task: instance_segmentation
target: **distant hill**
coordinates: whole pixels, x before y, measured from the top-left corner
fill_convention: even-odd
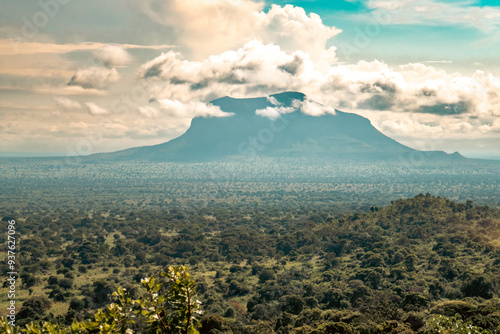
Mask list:
[[[361,116],[336,110],[334,115],[329,113],[318,116],[311,116],[301,112],[300,104],[305,103],[313,103],[318,109],[322,106],[307,99],[304,94],[296,92],[286,92],[268,97],[241,99],[225,97],[210,102],[215,106],[219,106],[222,111],[234,114],[228,117],[195,118],[186,132],[177,138],[158,145],[132,148],[111,153],[95,154],[85,158],[91,160],[139,160],[189,162],[210,161],[233,157],[258,155],[268,157],[289,157],[331,159],[348,159],[381,160],[407,156],[417,151],[401,144],[383,134],[371,125],[369,120]],[[288,112],[279,118],[274,120],[256,113],[267,108],[286,108]],[[465,159],[457,153],[452,155],[441,152],[433,152],[433,156],[438,159]]]

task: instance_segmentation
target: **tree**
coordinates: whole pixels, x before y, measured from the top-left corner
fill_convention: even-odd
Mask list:
[[[353,334],[357,332],[352,328],[352,326],[351,325],[341,322],[330,322],[319,325],[319,327],[310,334],[331,334],[335,333],[342,334]]]
[[[200,302],[196,298],[196,283],[188,272],[187,267],[169,267],[168,271],[161,273],[158,279],[152,276],[141,281],[142,285],[146,292],[140,300],[133,300],[128,292],[120,287],[113,294],[115,301],[104,310],[100,309],[95,313],[92,320],[79,322],[74,320],[72,325],[68,327],[49,321],[38,322],[27,325],[23,329],[10,326],[6,317],[0,318],[0,333],[60,334],[65,333],[96,333],[117,334],[134,333],[132,327],[136,321],[148,324],[148,332],[174,334],[198,334],[197,328],[201,327],[197,317],[201,314]],[[44,314],[32,314],[35,310],[47,310],[51,301],[35,297],[25,302],[20,312],[28,312],[40,319]]]
[[[473,278],[469,280],[462,286],[461,290],[465,297],[481,297],[487,299],[491,299],[493,296],[494,289],[493,285],[486,277],[482,276],[478,276]]]
[[[305,303],[302,297],[295,295],[287,295],[289,296],[285,296],[281,297],[279,301],[281,305],[281,310],[288,313],[295,315],[297,315],[303,310]]]
[[[16,321],[21,325],[27,324],[32,321],[37,321],[42,319],[46,316],[46,312],[51,308],[51,302],[47,298],[43,297],[36,296],[29,299],[24,302],[16,317]]]
[[[25,288],[30,288],[36,285],[36,280],[35,276],[34,276],[29,273],[22,273],[20,276],[21,279]]]
[[[489,334],[490,332],[462,320],[461,316],[457,314],[453,317],[448,317],[440,315],[432,318],[428,323],[424,332],[424,334],[446,334],[450,333],[459,334]]]

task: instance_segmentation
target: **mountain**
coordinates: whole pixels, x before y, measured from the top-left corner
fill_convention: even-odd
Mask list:
[[[228,117],[193,118],[190,128],[183,135],[159,145],[138,147],[110,153],[95,154],[86,158],[92,160],[138,160],[191,162],[216,160],[233,157],[246,156],[318,158],[323,159],[361,159],[376,160],[395,159],[402,156],[408,157],[417,151],[401,144],[383,134],[371,125],[369,120],[361,116],[336,110],[334,115],[330,113],[319,116],[305,115],[298,106],[307,102],[313,103],[317,108],[322,106],[307,99],[304,94],[295,92],[286,92],[267,97],[240,99],[225,97],[211,101],[212,105],[219,106],[222,111],[234,114]],[[289,112],[274,120],[256,113],[256,111],[276,107],[287,108]],[[461,159],[460,154],[448,155],[443,152],[432,152],[433,156],[440,159]]]

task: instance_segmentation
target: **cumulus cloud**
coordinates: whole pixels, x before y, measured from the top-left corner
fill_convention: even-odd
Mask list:
[[[200,62],[185,60],[180,53],[169,51],[143,65],[138,74],[147,81],[151,78],[158,78],[148,86],[151,94],[155,99],[167,99],[187,101],[195,100],[204,101],[227,95],[238,97],[261,95],[288,90],[302,91],[312,99],[334,108],[355,110],[364,109],[384,111],[415,112],[426,114],[451,115],[465,115],[478,112],[494,114],[500,110],[500,95],[496,93],[500,88],[500,81],[492,75],[479,71],[470,76],[464,76],[457,73],[449,73],[424,64],[417,63],[393,67],[376,60],[371,62],[361,61],[356,64],[345,65],[340,64],[325,66],[311,59],[308,54],[300,51],[287,52],[275,45],[252,41],[240,49],[211,56]],[[323,113],[315,106],[306,104],[305,109],[312,114]],[[299,64],[294,71],[287,67],[290,63]]]
[[[479,129],[482,133],[489,133],[491,132],[500,133],[500,118],[498,118],[489,124],[485,124],[480,126]]]
[[[255,113],[260,116],[266,117],[272,120],[274,120],[280,117],[281,115],[291,113],[297,110],[296,109],[295,107],[268,107],[264,109],[257,109]]]
[[[66,110],[81,109],[82,107],[82,105],[77,101],[72,100],[68,98],[62,97],[56,97],[54,99],[59,106]]]
[[[116,69],[112,68],[101,67],[97,67],[92,67],[79,69],[73,76],[68,83],[69,86],[79,86],[85,89],[100,89],[105,88],[108,84],[116,82],[120,79],[120,76]]]
[[[291,106],[288,107],[280,106],[278,101],[272,96],[267,98],[271,103],[275,105],[275,107],[268,107],[264,109],[256,110],[255,114],[274,120],[278,118],[282,115],[294,112],[298,110],[303,113],[307,115],[316,117],[321,116],[327,114],[335,115],[335,109],[329,106],[325,106],[307,98],[303,101],[297,100],[292,101]]]
[[[102,62],[105,66],[110,67],[115,67],[124,66],[128,64],[132,61],[132,57],[122,46],[118,45],[106,45],[101,48],[94,51],[93,54],[96,59]]]
[[[314,75],[314,65],[307,54],[297,51],[289,54],[281,50],[279,46],[270,44],[266,45],[258,41],[252,41],[236,51],[227,51],[219,55],[211,56],[201,62],[185,60],[180,53],[171,51],[162,55],[143,65],[139,71],[139,75],[144,79],[159,78],[162,82],[155,81],[151,88],[152,95],[158,99],[163,98],[188,100],[207,100],[225,95],[240,96],[245,96],[249,93],[268,95],[270,88],[274,87],[275,91],[290,90],[304,86],[302,81],[310,81]],[[301,69],[292,73],[283,67],[293,62],[301,62]]]
[[[313,116],[321,116],[327,114],[335,115],[335,110],[333,107],[320,104],[312,100],[306,99],[301,103],[300,108],[301,112],[308,115]]]
[[[89,103],[86,103],[87,108],[90,114],[95,115],[104,115],[109,113],[110,112],[106,109],[92,102],[87,102]]]
[[[233,114],[224,112],[217,106],[200,102],[190,102],[184,103],[178,100],[163,99],[158,101],[161,107],[164,114],[170,116],[177,118],[184,118],[207,117],[225,117],[232,116]]]
[[[247,0],[194,0],[190,1],[180,0],[165,1],[157,0],[146,0],[138,3],[143,12],[157,23],[174,27],[179,36],[179,43],[185,46],[197,57],[203,57],[238,47],[254,39],[260,40],[264,43],[273,43],[289,51],[306,50],[315,58],[334,58],[335,49],[324,51],[327,41],[342,31],[334,27],[325,26],[319,16],[314,13],[307,15],[303,8],[288,5],[284,6],[272,5],[268,12],[264,12],[264,3]]]

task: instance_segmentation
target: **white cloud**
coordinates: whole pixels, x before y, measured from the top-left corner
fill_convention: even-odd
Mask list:
[[[138,109],[140,113],[141,114],[149,118],[153,118],[159,116],[159,114],[160,114],[158,110],[152,107],[148,106],[141,106],[143,107],[139,107]]]
[[[500,118],[498,118],[489,124],[485,124],[480,126],[479,129],[482,133],[488,133],[493,132],[500,133]]]
[[[0,38],[0,56],[9,55],[19,56],[20,55],[60,54],[62,54],[77,51],[95,51],[110,46],[102,43],[88,42],[80,43],[76,44],[72,43],[64,44],[46,43],[24,40],[20,41],[13,39]],[[125,44],[116,44],[115,46],[125,49],[141,49],[160,50],[172,48],[175,48],[175,45],[147,45]]]
[[[203,100],[207,101],[221,96],[230,95],[235,97],[252,95],[267,95],[271,92],[277,92],[287,90],[300,90],[309,83],[313,86],[320,75],[315,67],[315,63],[310,59],[308,55],[300,51],[289,53],[282,51],[279,46],[270,44],[265,45],[258,41],[252,41],[236,51],[228,51],[218,55],[210,56],[201,62],[185,60],[180,53],[172,52],[165,53],[142,66],[139,72],[139,76],[150,81],[150,77],[162,79],[150,83],[150,90],[153,97],[157,99],[176,99],[184,101],[197,100]]]
[[[257,115],[269,118],[269,119],[274,120],[280,117],[281,115],[291,113],[297,110],[296,109],[295,107],[268,107],[265,109],[260,109],[255,112]]]
[[[280,103],[279,100],[278,102],[276,98],[272,96],[268,96],[267,99],[270,103],[276,106],[280,105]]]
[[[319,15],[312,13],[308,15],[302,8],[289,5],[283,7],[273,4],[268,13],[260,12],[259,16],[261,19],[260,23],[263,28],[261,35],[255,37],[265,43],[270,43],[278,45],[283,49],[289,51],[294,51],[301,50],[306,52],[316,60],[326,60],[330,62],[336,61],[335,52],[335,48],[325,50],[327,41],[339,34],[341,30],[334,27],[329,27],[324,25]]]
[[[125,51],[123,47],[119,45],[106,45],[101,48],[93,52],[94,57],[98,60],[103,62],[104,66],[111,67],[124,66],[130,63],[132,59],[131,55],[126,51]]]
[[[100,89],[105,88],[108,84],[116,82],[120,79],[120,76],[116,69],[112,68],[101,67],[92,67],[79,69],[73,76],[67,85],[74,86],[79,86],[85,89]]]
[[[185,60],[180,53],[170,51],[143,65],[139,71],[139,75],[146,80],[148,90],[152,98],[185,101],[206,101],[226,95],[237,97],[260,96],[287,90],[303,91],[311,100],[317,100],[330,110],[306,102],[303,108],[307,114],[316,115],[324,113],[334,113],[334,108],[345,110],[389,110],[397,112],[412,112],[453,116],[467,115],[496,116],[500,109],[500,80],[491,74],[479,71],[470,76],[447,72],[424,64],[415,63],[393,67],[376,60],[371,62],[361,61],[356,64],[345,65],[341,64],[327,65],[313,60],[304,51],[288,52],[273,44],[265,45],[258,41],[252,41],[236,51],[228,51],[207,58],[201,62]],[[267,114],[277,114],[268,109]]]
[[[53,99],[55,99],[56,103],[64,109],[67,110],[77,109],[81,109],[82,108],[81,104],[77,101],[72,100],[64,97],[57,97]]]
[[[497,7],[483,6],[477,6],[476,2],[470,1],[445,2],[434,0],[370,0],[366,5],[376,11],[375,15],[390,16],[390,20],[386,20],[386,23],[395,24],[418,24],[431,25],[456,24],[474,27],[488,32],[500,27],[500,11]]]
[[[325,46],[327,41],[342,31],[336,28],[325,26],[319,16],[315,14],[307,15],[302,8],[289,5],[283,6],[273,5],[267,13],[263,11],[265,3],[248,0],[193,0],[189,1],[181,0],[164,1],[158,0],[147,0],[139,2],[139,6],[145,14],[158,23],[173,27],[175,32],[179,33],[179,43],[189,49],[196,57],[200,58],[238,47],[254,39],[260,40],[264,43],[273,43],[289,51],[306,50],[315,58],[334,58],[334,49],[325,52]]]
[[[312,100],[306,99],[301,103],[300,110],[305,114],[312,116],[321,116],[325,114],[328,114],[335,115],[335,110],[333,107],[322,105]]]
[[[110,112],[106,109],[92,102],[87,102],[86,105],[90,114],[95,115],[104,115],[109,113]]]
[[[221,110],[218,106],[207,104],[200,102],[190,102],[184,103],[178,100],[163,99],[158,101],[162,109],[164,114],[178,118],[210,117],[225,117],[232,116],[232,113],[226,113]]]
[[[275,105],[275,107],[268,107],[264,109],[256,110],[255,114],[274,120],[278,118],[282,115],[294,112],[298,110],[307,115],[314,116],[321,116],[327,114],[335,115],[335,109],[332,107],[323,105],[316,102],[307,98],[303,101],[297,100],[292,101],[291,106],[288,107],[280,106],[278,101],[272,96],[267,99],[271,98],[271,103]]]
[[[31,90],[31,92],[38,94],[61,95],[75,96],[80,95],[87,95],[104,96],[108,94],[108,92],[103,90],[90,88],[84,88],[80,86],[67,86],[69,85],[61,86],[52,86],[45,85],[36,87]]]

